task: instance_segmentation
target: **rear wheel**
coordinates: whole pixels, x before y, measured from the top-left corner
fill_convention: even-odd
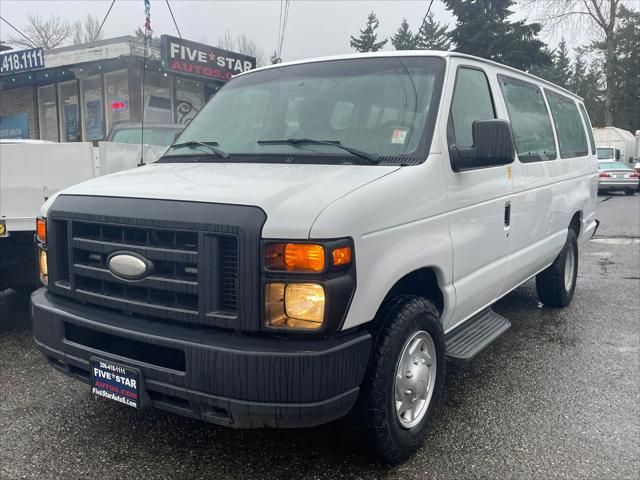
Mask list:
[[[569,229],[565,246],[554,262],[548,268],[541,272],[536,277],[536,287],[538,296],[541,302],[547,306],[554,307],[565,307],[570,303],[575,290],[578,267],[578,247],[576,234],[573,229]]]
[[[626,190],[625,193],[627,195],[634,195],[636,192],[636,190]]]
[[[375,322],[374,341],[374,350],[362,389],[356,413],[377,451],[384,461],[392,464],[404,461],[422,444],[440,403],[444,384],[445,368],[445,349],[444,336],[437,309],[431,302],[421,297],[409,296],[399,296],[391,299],[383,306]]]

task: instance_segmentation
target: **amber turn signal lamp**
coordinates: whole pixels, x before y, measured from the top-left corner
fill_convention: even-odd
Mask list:
[[[47,239],[46,224],[46,220],[41,218],[37,218],[39,219],[36,219],[36,233],[38,241],[42,243],[46,243]]]
[[[267,246],[265,256],[268,269],[283,271],[320,272],[324,270],[325,262],[324,246],[317,244],[285,243],[275,243]]]
[[[336,266],[347,265],[351,263],[352,259],[352,252],[351,247],[340,247],[342,248],[337,248],[332,251],[332,255],[333,265]]]

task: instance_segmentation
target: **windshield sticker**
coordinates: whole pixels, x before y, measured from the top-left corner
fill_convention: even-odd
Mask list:
[[[408,136],[409,130],[404,128],[400,129],[394,129],[392,133],[391,139],[391,143],[393,144],[397,144],[401,145],[405,144],[406,141]]]

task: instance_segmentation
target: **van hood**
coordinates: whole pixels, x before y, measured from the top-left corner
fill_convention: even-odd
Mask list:
[[[323,165],[294,164],[201,163],[157,163],[85,181],[61,191],[57,195],[85,195],[173,200],[246,205],[260,207],[268,216],[262,233],[265,238],[307,238],[313,222],[324,208],[334,201],[363,186],[397,170],[397,166]],[[55,198],[54,196],[42,207],[44,215]]]

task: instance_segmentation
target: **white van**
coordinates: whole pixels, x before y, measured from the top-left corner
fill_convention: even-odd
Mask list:
[[[165,155],[152,165],[100,178],[66,189],[42,207],[47,229],[41,236],[41,276],[46,286],[31,296],[35,341],[52,366],[90,385],[92,393],[138,408],[150,406],[236,428],[315,426],[353,412],[366,428],[383,459],[391,463],[403,460],[422,443],[443,394],[446,359],[470,359],[510,327],[509,321],[490,310],[493,303],[535,275],[539,298],[547,307],[566,307],[575,293],[579,248],[596,229],[597,161],[590,123],[581,99],[555,85],[493,62],[451,52],[407,51],[333,57],[264,67],[235,77],[196,116]]]

